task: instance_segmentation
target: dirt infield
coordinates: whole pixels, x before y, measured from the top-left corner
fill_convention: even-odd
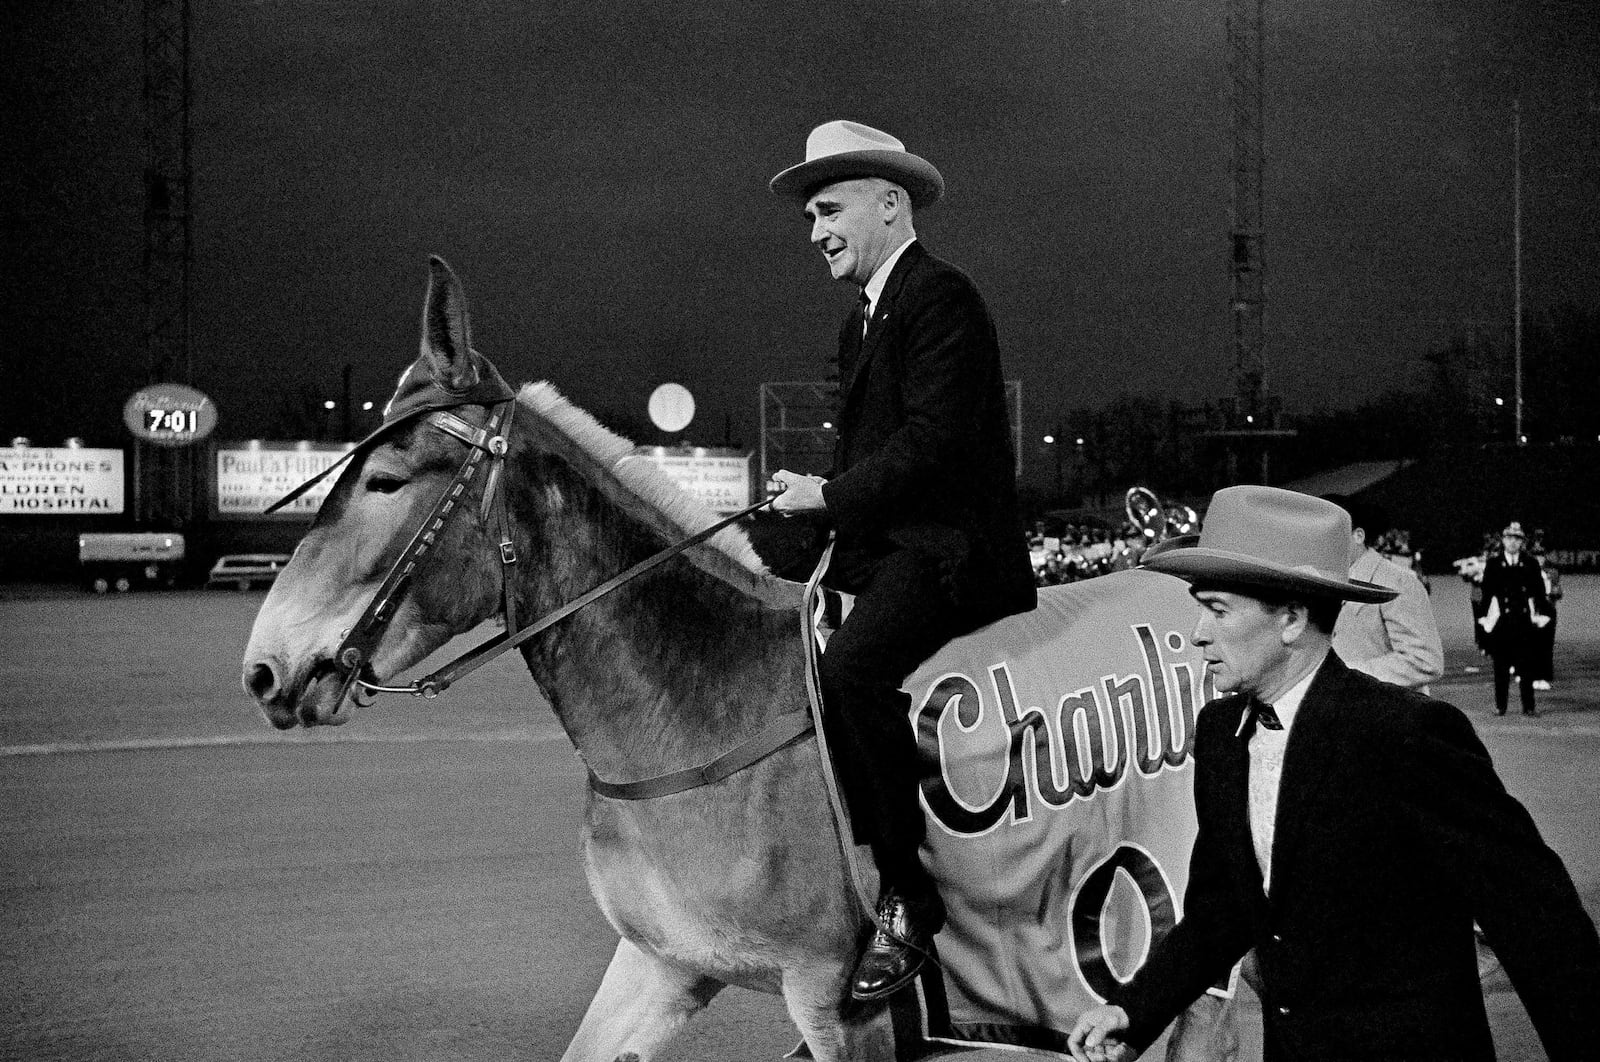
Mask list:
[[[0,587],[0,809],[7,854],[0,877],[0,988],[10,1004],[0,1022],[0,1058],[77,1060],[394,1060],[557,1059],[587,1004],[615,940],[586,893],[576,851],[583,773],[517,660],[498,660],[437,702],[383,701],[340,730],[281,733],[269,729],[238,688],[239,659],[261,593],[183,592],[95,598],[64,587]],[[1541,718],[1493,717],[1488,675],[1472,647],[1465,589],[1456,579],[1435,580],[1435,600],[1450,670],[1434,691],[1472,717],[1507,781],[1567,863],[1593,913],[1600,905],[1600,576],[1569,579],[1558,634],[1556,690],[1540,696]],[[730,989],[673,1048],[670,1059],[716,1062],[776,1059],[796,1041],[779,1000]],[[1503,976],[1485,986],[1502,1059],[1543,1057]]]

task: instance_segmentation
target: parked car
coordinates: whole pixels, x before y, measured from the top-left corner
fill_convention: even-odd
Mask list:
[[[78,551],[84,586],[96,593],[103,594],[109,591],[126,592],[136,587],[172,587],[177,580],[185,554],[185,538],[180,534],[169,532],[125,532],[121,533],[83,533],[78,536]]]
[[[248,590],[258,585],[270,586],[291,558],[288,554],[233,554],[220,556],[210,570],[206,583],[207,587],[224,587],[231,586],[241,591]]]

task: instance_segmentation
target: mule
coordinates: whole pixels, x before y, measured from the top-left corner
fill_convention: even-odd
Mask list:
[[[812,1055],[823,1062],[862,1062],[895,1058],[893,1026],[885,1009],[851,1003],[848,981],[866,923],[829,802],[815,739],[808,736],[717,782],[655,799],[614,801],[590,791],[582,830],[585,871],[598,905],[621,937],[600,987],[563,1058],[569,1062],[647,1061],[727,984],[779,994]],[[520,647],[529,671],[588,768],[602,780],[644,779],[704,762],[757,732],[775,713],[805,709],[805,653],[798,633],[802,586],[770,575],[741,531],[730,528],[582,609]],[[506,598],[521,616],[542,615],[714,519],[619,438],[542,382],[518,393],[501,484],[517,564],[504,568],[494,522],[476,510],[444,525],[393,611],[392,626],[362,668],[373,680],[395,675],[501,611]],[[243,682],[273,726],[340,723],[346,676],[335,656],[407,540],[463,461],[464,443],[413,418],[358,448],[260,609],[247,646]],[[401,383],[426,373],[444,393],[469,389],[484,360],[472,351],[464,291],[447,265],[434,258],[426,291],[421,355]],[[456,409],[461,419],[482,422],[486,409]]]

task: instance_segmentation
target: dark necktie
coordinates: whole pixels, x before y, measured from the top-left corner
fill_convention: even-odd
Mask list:
[[[862,318],[862,335],[865,336],[870,322],[871,312],[871,302],[864,289],[859,294],[859,305]]]
[[[1253,695],[1249,699],[1241,732],[1248,737],[1258,725],[1269,731],[1280,731],[1284,728],[1273,706],[1265,703]]]

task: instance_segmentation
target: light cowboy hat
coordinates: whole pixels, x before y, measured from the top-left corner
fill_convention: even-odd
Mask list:
[[[1515,537],[1524,539],[1527,537],[1519,521],[1512,521],[1501,533],[1501,537]]]
[[[806,141],[806,161],[784,170],[771,179],[770,188],[780,195],[805,198],[821,186],[852,178],[879,177],[905,187],[915,209],[925,208],[939,199],[944,191],[944,181],[938,170],[926,160],[907,151],[900,140],[887,133],[853,121],[834,120],[812,129]]]
[[[1200,534],[1165,542],[1146,552],[1141,566],[1200,584],[1249,591],[1253,589],[1369,603],[1385,602],[1397,596],[1397,591],[1348,577],[1352,525],[1348,513],[1332,502],[1286,489],[1242,484],[1215,493],[1205,516]]]

